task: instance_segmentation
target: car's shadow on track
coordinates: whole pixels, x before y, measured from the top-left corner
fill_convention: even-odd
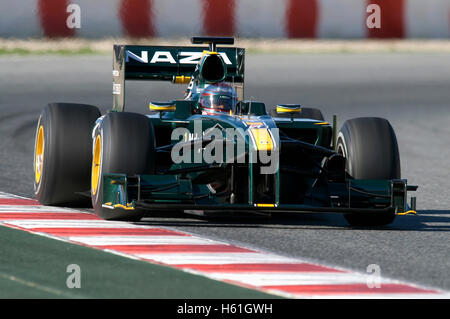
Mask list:
[[[421,210],[417,212],[417,215],[399,216],[396,219],[393,224],[389,226],[391,229],[408,231],[408,230],[431,231],[450,231],[450,210]]]
[[[139,223],[140,225],[177,227],[199,227],[212,228],[216,227],[243,228],[295,229],[353,229],[366,230],[389,231],[450,231],[450,210],[421,210],[415,215],[397,216],[393,223],[389,225],[381,227],[350,227],[343,216],[344,215],[331,213],[326,214],[304,213],[296,215],[290,214],[279,214],[271,216],[224,214],[212,216],[195,216],[179,213],[175,213],[168,215],[166,213],[152,214],[143,218]]]

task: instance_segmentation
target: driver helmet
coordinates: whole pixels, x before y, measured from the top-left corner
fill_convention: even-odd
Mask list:
[[[202,113],[208,115],[218,115],[229,114],[237,102],[237,95],[235,90],[230,84],[226,83],[218,83],[216,84],[212,84],[206,87],[202,92],[199,99],[199,107]]]

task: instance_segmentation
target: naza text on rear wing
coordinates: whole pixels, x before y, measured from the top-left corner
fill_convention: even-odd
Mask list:
[[[148,80],[171,81],[175,83],[189,83],[204,53],[209,48],[196,46],[149,46],[127,45],[114,45],[113,64],[113,111],[123,111],[125,102],[125,80]],[[226,73],[224,81],[236,83],[244,83],[244,71],[245,49],[241,48],[218,47],[216,49],[226,68]]]

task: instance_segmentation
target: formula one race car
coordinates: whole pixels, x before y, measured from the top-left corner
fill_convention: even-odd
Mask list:
[[[244,99],[244,68],[245,48],[217,47],[218,44],[234,44],[234,38],[216,37],[193,37],[193,44],[206,43],[210,46],[142,46],[114,45],[113,76],[113,107],[103,116],[96,106],[64,103],[49,104],[42,112],[37,127],[34,158],[35,194],[40,203],[47,205],[81,206],[90,200],[97,215],[108,220],[138,220],[147,213],[169,211],[203,214],[221,212],[272,214],[279,212],[341,212],[351,225],[381,226],[391,223],[397,214],[404,214],[415,211],[415,197],[411,197],[411,208],[407,203],[407,192],[418,189],[401,178],[399,153],[395,133],[389,122],[381,118],[357,118],[346,121],[338,133],[334,116],[332,125],[325,121],[320,110],[302,107],[296,104],[277,104],[268,115],[264,102]],[[150,102],[148,115],[125,112],[125,80],[159,80],[188,85],[185,98],[166,102]]]

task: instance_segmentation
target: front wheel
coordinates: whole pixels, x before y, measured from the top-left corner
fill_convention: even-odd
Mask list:
[[[139,174],[154,174],[155,168],[154,158],[155,146],[155,141],[153,127],[151,121],[144,115],[135,113],[121,112],[111,112],[106,115],[99,126],[95,129],[93,143],[93,150],[91,174],[91,197],[93,206],[96,214],[103,219],[112,220],[138,221],[142,216],[142,212],[137,210],[118,207],[111,209],[103,206],[103,175],[107,173],[112,173],[132,175]]]
[[[368,117],[350,119],[345,122],[338,135],[337,142],[337,152],[346,157],[346,170],[349,178],[360,179],[369,179],[382,180],[399,179],[401,176],[400,159],[397,141],[394,130],[388,121],[382,118]],[[382,226],[392,223],[395,218],[395,212],[368,215],[355,213],[344,215],[348,223],[353,226]]]

